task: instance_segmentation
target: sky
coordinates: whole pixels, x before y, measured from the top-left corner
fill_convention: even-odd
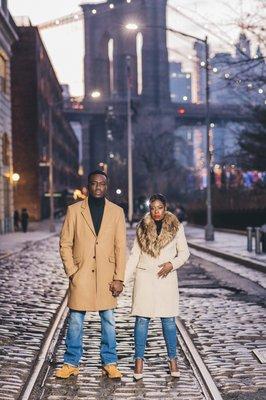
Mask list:
[[[256,0],[168,0],[168,4],[179,8],[180,15],[168,8],[167,19],[167,26],[203,38],[208,34],[210,38],[211,54],[223,51],[235,51],[230,43],[235,42],[239,34],[239,30],[236,26],[241,17],[241,9],[243,13],[247,11],[254,12]],[[66,83],[70,85],[71,96],[83,96],[83,68],[84,46],[83,22],[76,22],[70,24],[41,31],[42,38],[55,70],[60,83]],[[47,0],[43,1],[33,0],[8,0],[8,7],[13,17],[20,16],[28,16],[34,25],[61,17],[80,10],[81,0]],[[187,72],[193,72],[193,42],[169,33],[167,40],[169,49],[175,49],[177,53],[169,50],[169,59],[183,63],[183,69]]]

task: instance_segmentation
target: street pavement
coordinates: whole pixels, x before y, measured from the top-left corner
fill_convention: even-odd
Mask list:
[[[215,382],[222,393],[223,399],[248,399],[253,400],[266,398],[266,364],[261,364],[254,355],[252,351],[256,349],[266,349],[265,325],[266,321],[265,306],[265,289],[250,281],[222,268],[218,265],[197,257],[192,257],[189,264],[180,270],[179,274],[181,303],[180,308],[180,315],[189,331],[194,343],[199,351]]]
[[[65,294],[67,284],[59,257],[58,250],[58,237],[50,237],[31,245],[31,247],[0,261],[0,284],[1,288],[0,297],[0,400],[16,399],[29,373],[50,323]]]
[[[186,234],[188,239],[190,243],[202,246],[202,247],[219,251],[226,254],[242,258],[243,259],[264,264],[266,270],[266,253],[260,254],[255,254],[255,243],[253,237],[253,251],[248,253],[247,248],[247,237],[244,235],[234,233],[222,232],[215,231],[215,241],[206,241],[204,237],[204,228],[194,226],[187,224],[185,227]]]
[[[49,229],[49,223],[50,223],[48,219],[38,222],[30,222],[28,231],[25,233],[21,231],[14,232],[1,235],[0,246],[0,259],[6,256],[30,247],[33,243],[37,241],[46,239],[53,235]],[[55,232],[58,233],[62,224],[61,220],[55,220]]]
[[[193,255],[186,266],[179,270],[180,294],[180,314],[225,400],[261,400],[266,398],[266,366],[258,361],[251,350],[266,347],[265,328],[265,288],[244,277],[236,274],[207,259]],[[67,282],[58,253],[58,235],[37,242],[21,252],[0,261],[1,274],[0,279],[1,290],[0,295],[0,400],[16,400],[33,364],[48,327],[65,293]],[[154,320],[151,326],[146,355],[145,376],[143,382],[134,383],[132,379],[133,355],[133,318],[129,316],[130,304],[130,292],[126,291],[119,301],[119,307],[116,312],[119,364],[124,375],[122,382],[111,382],[107,378],[101,377],[99,353],[99,318],[97,313],[87,313],[84,337],[85,352],[82,361],[80,375],[67,381],[56,380],[53,376],[54,370],[61,365],[64,348],[64,331],[62,333],[50,371],[42,392],[42,398],[38,392],[36,398],[53,400],[70,399],[138,399],[142,398],[159,399],[182,399],[191,400],[204,398],[191,369],[180,350],[179,357],[181,376],[180,380],[172,380],[168,375],[165,349],[159,320]],[[132,244],[133,231],[129,231],[129,248]]]

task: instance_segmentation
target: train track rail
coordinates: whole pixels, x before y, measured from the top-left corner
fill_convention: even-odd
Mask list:
[[[61,304],[50,327],[46,338],[37,357],[29,378],[23,388],[19,400],[30,400],[35,399],[34,393],[38,393],[38,400],[42,400],[45,388],[45,383],[51,368],[50,364],[54,356],[61,332],[66,325],[66,321],[68,313],[67,302],[67,294]],[[179,333],[179,344],[201,388],[206,400],[222,400],[222,396],[204,362],[196,348],[183,322],[178,318],[176,318],[176,323]]]

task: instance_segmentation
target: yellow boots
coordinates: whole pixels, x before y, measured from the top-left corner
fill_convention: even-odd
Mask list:
[[[78,367],[73,366],[66,364],[64,364],[61,368],[56,371],[55,375],[57,378],[61,378],[66,379],[73,375],[75,376],[79,374],[79,370]]]

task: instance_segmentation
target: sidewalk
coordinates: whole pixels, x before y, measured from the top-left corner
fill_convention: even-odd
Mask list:
[[[256,254],[254,250],[251,252],[246,251],[247,245],[247,240],[246,236],[234,233],[220,232],[215,231],[215,239],[213,242],[205,240],[204,233],[204,228],[192,226],[188,224],[185,228],[186,235],[190,246],[197,249],[234,261],[265,271],[266,271],[266,253]],[[253,242],[253,248],[254,246],[254,240]]]
[[[26,248],[36,241],[42,240],[48,238],[53,235],[59,233],[62,224],[61,220],[56,220],[55,225],[56,233],[51,233],[49,229],[49,219],[38,222],[29,222],[29,229],[27,233],[24,233],[20,231],[1,235],[0,238],[0,259],[6,256],[20,251]]]

